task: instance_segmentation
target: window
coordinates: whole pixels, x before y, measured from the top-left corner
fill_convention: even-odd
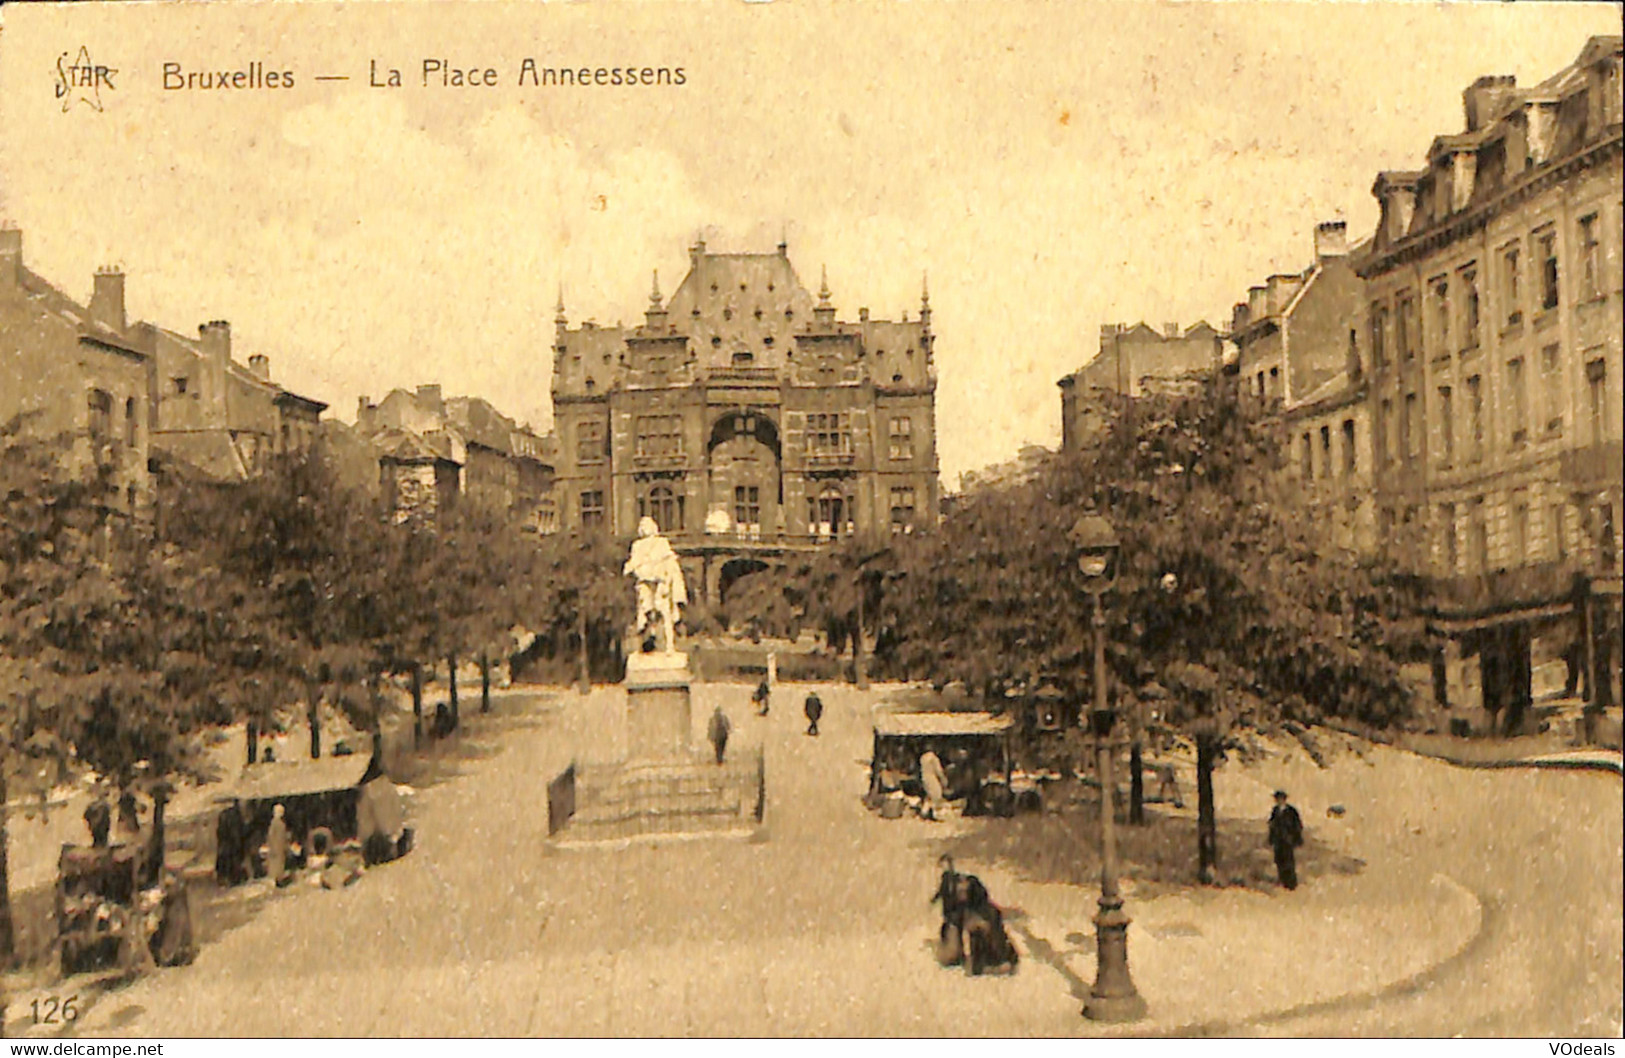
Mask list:
[[[1484,407],[1481,376],[1474,375],[1466,380],[1468,396],[1472,446],[1471,458],[1475,462],[1481,460],[1483,455],[1484,423]]]
[[[1600,296],[1600,248],[1598,234],[1598,215],[1593,213],[1579,219],[1578,226],[1581,274],[1580,278],[1580,296],[1582,300],[1589,300]]]
[[[891,531],[895,534],[913,532],[915,513],[915,491],[913,487],[893,487],[890,491],[891,502],[890,513]]]
[[[1481,310],[1476,268],[1462,271],[1461,278],[1463,294],[1464,322],[1464,331],[1461,344],[1464,350],[1478,347]]]
[[[1485,511],[1485,501],[1483,496],[1476,496],[1471,503],[1469,523],[1470,544],[1474,561],[1479,572],[1489,572],[1491,568],[1489,548],[1489,537]]]
[[[1414,297],[1407,296],[1400,299],[1397,306],[1396,337],[1396,346],[1399,357],[1407,361],[1413,359],[1416,351],[1415,344],[1418,338],[1417,329],[1416,302]]]
[[[1566,520],[1566,513],[1564,504],[1559,502],[1552,505],[1550,511],[1550,525],[1555,559],[1560,562],[1567,560]]]
[[[1373,366],[1380,369],[1386,365],[1386,351],[1385,338],[1388,325],[1388,310],[1379,304],[1373,304],[1370,311],[1369,322],[1371,354]]]
[[[1451,312],[1449,282],[1441,278],[1435,283],[1433,292],[1434,314],[1435,320],[1434,327],[1437,338],[1436,350],[1440,353],[1450,350]]]
[[[91,391],[88,397],[88,431],[99,458],[102,447],[110,443],[112,436],[112,398],[107,392],[97,389]]]
[[[581,492],[580,497],[580,505],[581,525],[584,530],[601,530],[605,524],[604,492],[598,490]]]
[[[846,413],[813,413],[808,415],[808,452],[815,457],[849,457],[852,452],[852,441],[850,429],[850,416]]]
[[[659,459],[680,458],[683,453],[681,417],[673,415],[638,416],[635,425],[635,455],[640,458]]]
[[[1607,394],[1606,363],[1602,358],[1589,361],[1586,370],[1588,386],[1592,444],[1600,444],[1607,435],[1607,415],[1608,411]]]
[[[1313,463],[1313,450],[1310,432],[1306,432],[1302,434],[1300,455],[1302,479],[1306,482],[1312,481],[1314,476]]]
[[[814,535],[824,538],[852,533],[851,512],[851,502],[836,486],[825,486],[816,498],[809,498],[809,529]]]
[[[1559,266],[1557,254],[1556,232],[1548,231],[1538,236],[1537,243],[1541,267],[1541,306],[1543,310],[1550,310],[1557,307],[1559,300]]]
[[[1392,444],[1395,435],[1392,402],[1389,398],[1383,398],[1378,423],[1378,466],[1385,467],[1390,465],[1393,459]]]
[[[1451,386],[1440,386],[1438,391],[1440,414],[1440,448],[1439,459],[1440,465],[1448,467],[1453,464],[1454,456],[1453,392]]]
[[[1269,379],[1268,396],[1272,398],[1279,399],[1282,394],[1279,375],[1279,367],[1271,367],[1269,370]]]
[[[891,417],[889,428],[889,455],[891,460],[911,460],[914,456],[911,418],[906,416]]]
[[[1256,397],[1261,404],[1266,396],[1265,373],[1261,370],[1257,373],[1256,380]]]
[[[1342,426],[1344,458],[1343,459],[1343,471],[1346,476],[1353,475],[1357,468],[1356,433],[1356,427],[1353,419],[1345,419]]]
[[[1542,377],[1544,429],[1548,435],[1562,434],[1564,414],[1561,346],[1554,343],[1543,348],[1541,356],[1541,373]]]
[[[1522,357],[1507,361],[1506,373],[1511,421],[1511,442],[1515,447],[1527,441],[1527,400]]]
[[[184,376],[171,378],[174,394],[183,395],[188,392],[188,387],[189,379]]]
[[[136,488],[133,483],[126,486],[125,495],[127,510],[132,513],[134,512],[136,503]]]
[[[127,397],[125,404],[125,437],[127,445],[133,448],[138,444],[138,423],[136,413],[136,399]]]
[[[754,535],[760,532],[761,515],[760,508],[760,490],[758,486],[736,486],[734,490],[734,519],[737,531],[749,535]]]
[[[639,518],[651,517],[663,534],[684,530],[684,496],[674,494],[670,487],[663,485],[656,485],[649,490],[646,497],[639,496],[637,506]]]
[[[606,456],[605,423],[601,420],[585,420],[577,424],[577,464],[591,464],[603,462]]]
[[[1332,476],[1333,470],[1332,435],[1330,425],[1324,425],[1320,430],[1322,476],[1328,478]]]
[[[1442,533],[1444,573],[1449,576],[1458,572],[1459,554],[1457,538],[1457,514],[1455,505],[1447,503],[1440,506],[1440,520]]]
[[[1527,494],[1524,490],[1518,490],[1514,495],[1511,524],[1511,545],[1512,551],[1508,565],[1522,565],[1526,560],[1528,552],[1529,532],[1529,510]]]
[[[1505,321],[1507,326],[1513,326],[1521,321],[1520,292],[1520,250],[1516,243],[1502,250],[1502,295],[1505,303],[1506,315]]]
[[[1403,448],[1407,462],[1414,462],[1420,453],[1421,449],[1420,409],[1417,394],[1408,392],[1404,399],[1404,418],[1401,426],[1403,438]]]
[[[1596,507],[1599,530],[1599,556],[1602,567],[1608,570],[1615,569],[1617,540],[1613,508],[1609,502],[1603,502]]]
[[[754,354],[748,351],[738,351],[732,354],[732,364],[736,367],[748,367],[754,365]]]

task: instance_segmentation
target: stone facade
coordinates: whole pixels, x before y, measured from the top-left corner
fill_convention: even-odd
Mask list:
[[[154,452],[217,480],[242,480],[265,469],[276,456],[307,452],[314,443],[326,404],[289,391],[271,380],[268,356],[252,355],[246,367],[233,359],[231,329],[228,321],[216,320],[200,325],[196,339],[157,327],[142,324],[142,339],[154,359]]]
[[[148,464],[151,427],[149,388],[152,361],[125,318],[123,274],[113,270],[97,271],[89,306],[81,306],[23,264],[22,231],[0,228],[0,425],[16,419],[25,436],[67,442],[67,471],[89,477],[102,467],[116,495],[108,497],[110,508],[141,520],[152,515],[153,497]]]
[[[631,536],[642,516],[653,517],[690,567],[689,579],[702,598],[717,599],[730,578],[797,550],[856,533],[904,532],[936,523],[939,507],[935,434],[935,375],[929,294],[923,294],[918,320],[879,321],[860,308],[857,321],[838,321],[826,280],[815,297],[801,284],[782,243],[775,254],[716,254],[700,242],[691,247],[689,271],[668,302],[654,288],[641,326],[569,328],[561,301],[556,313],[553,386],[561,524],[569,530]]]
[[[1481,651],[1485,692],[1528,696],[1529,638],[1546,632],[1554,621],[1617,622],[1621,557],[1621,332],[1621,40],[1593,38],[1573,64],[1531,89],[1519,89],[1511,77],[1482,77],[1465,91],[1466,129],[1434,139],[1423,170],[1380,173],[1373,188],[1382,215],[1370,252],[1356,266],[1367,282],[1365,331],[1371,351],[1371,392],[1376,430],[1378,538],[1418,570],[1437,576],[1454,600],[1440,621],[1470,652]]]
[[[1203,320],[1182,331],[1177,323],[1165,324],[1161,333],[1142,322],[1131,326],[1119,323],[1102,325],[1097,355],[1078,371],[1059,380],[1062,400],[1062,451],[1072,451],[1087,447],[1098,437],[1112,414],[1116,396],[1136,397],[1148,393],[1175,391],[1203,384],[1221,367],[1225,336]]]
[[[544,533],[556,531],[557,521],[553,483],[552,440],[521,426],[481,398],[465,397],[444,398],[439,385],[421,385],[413,392],[396,389],[375,405],[366,395],[359,399],[356,434],[371,440],[378,452],[381,485],[398,520],[425,516],[430,498],[436,513],[464,500],[515,519],[522,529]]]
[[[1248,301],[1235,305],[1231,329],[1239,394],[1254,414],[1275,417],[1282,425],[1290,457],[1289,470],[1302,487],[1304,500],[1331,525],[1339,546],[1368,552],[1375,547],[1374,468],[1367,379],[1359,333],[1364,303],[1364,286],[1350,259],[1366,251],[1364,244],[1350,252],[1343,221],[1331,221],[1316,227],[1314,262],[1299,275],[1269,277],[1268,283],[1250,288]]]

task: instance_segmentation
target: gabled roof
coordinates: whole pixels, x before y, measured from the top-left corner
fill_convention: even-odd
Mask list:
[[[65,321],[78,329],[82,336],[124,354],[145,359],[146,354],[136,347],[128,337],[107,327],[94,319],[87,308],[80,305],[62,291],[33,271],[24,266],[19,268],[19,284],[31,301],[44,311]]]

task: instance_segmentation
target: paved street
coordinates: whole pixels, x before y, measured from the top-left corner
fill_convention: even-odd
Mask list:
[[[860,806],[870,741],[864,697],[846,688],[827,689],[823,737],[804,737],[797,688],[783,687],[766,721],[750,715],[745,686],[696,686],[695,735],[718,699],[733,715],[737,748],[766,747],[769,793],[767,838],[544,853],[546,781],[571,759],[614,756],[615,691],[551,695],[522,716],[492,721],[468,736],[477,751],[459,776],[416,795],[417,851],[344,891],[289,891],[205,950],[193,966],[154,975],[100,999],[80,1025],[83,1035],[579,1035],[1084,1034],[1103,1031],[1079,1018],[1077,992],[1094,973],[1087,941],[1094,892],[1023,882],[990,865],[974,865],[1001,902],[1026,912],[1011,916],[1026,957],[1015,976],[975,979],[936,967],[929,956],[936,850],[949,826],[878,819]],[[1368,861],[1366,871],[1285,894],[1222,889],[1132,902],[1131,958],[1154,1019],[1134,1031],[1286,1034],[1618,1033],[1621,1021],[1621,808],[1618,776],[1567,772],[1469,771],[1376,748],[1322,772],[1299,755],[1219,772],[1220,814],[1263,816],[1272,784],[1288,785],[1313,834]],[[1326,818],[1330,803],[1346,805],[1343,818]]]

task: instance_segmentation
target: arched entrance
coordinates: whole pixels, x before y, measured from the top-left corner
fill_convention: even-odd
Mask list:
[[[750,538],[772,537],[782,528],[780,509],[782,504],[781,443],[777,424],[766,414],[746,409],[727,412],[713,423],[707,446],[712,511],[725,511],[734,533]]]

